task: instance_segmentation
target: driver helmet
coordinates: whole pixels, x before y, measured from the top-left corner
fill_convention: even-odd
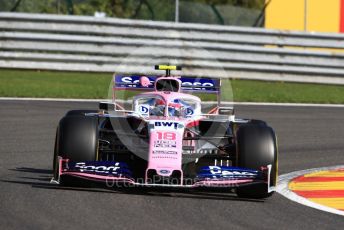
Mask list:
[[[164,100],[158,98],[156,99],[155,100],[155,106],[158,106],[165,105],[165,104]]]
[[[182,110],[184,106],[182,102],[180,101],[182,100],[176,99],[174,101],[169,103],[168,106],[169,117],[170,116],[181,116],[182,114]]]
[[[157,98],[156,98],[152,104],[151,107],[150,111],[150,115],[161,116],[163,116],[165,108],[165,104],[164,100]]]

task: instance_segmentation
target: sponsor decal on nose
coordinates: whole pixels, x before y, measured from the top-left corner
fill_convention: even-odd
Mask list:
[[[158,171],[160,172],[158,173],[163,174],[170,174],[171,171],[164,169]]]

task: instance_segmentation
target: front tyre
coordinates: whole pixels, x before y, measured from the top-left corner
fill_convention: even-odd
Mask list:
[[[98,145],[98,117],[94,116],[64,116],[60,121],[57,129],[55,142],[54,155],[54,178],[57,179],[58,173],[58,157],[64,158],[74,162],[91,161],[97,161]]]
[[[276,136],[272,128],[265,125],[257,124],[247,124],[239,127],[236,137],[237,155],[237,161],[238,167],[246,168],[250,169],[261,170],[261,167],[266,167],[267,165],[271,165],[270,182],[269,186],[275,186],[277,181],[277,155],[278,153]],[[264,184],[256,184],[252,185],[249,185],[237,188],[236,192],[239,197],[246,198],[255,198],[257,199],[266,198],[272,195],[274,192],[268,192],[268,186]]]

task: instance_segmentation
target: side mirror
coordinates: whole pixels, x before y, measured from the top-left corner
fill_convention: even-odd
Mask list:
[[[151,83],[148,77],[144,76],[143,76],[141,77],[140,77],[139,81],[141,86],[144,87],[149,87],[147,86],[151,85]]]
[[[115,106],[114,103],[109,102],[105,101],[104,102],[100,102],[99,105],[99,109],[102,110],[108,111],[109,110],[115,110]]]

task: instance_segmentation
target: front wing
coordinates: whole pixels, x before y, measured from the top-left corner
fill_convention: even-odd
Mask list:
[[[235,167],[221,166],[206,166],[201,169],[194,178],[184,178],[179,184],[171,183],[156,183],[153,181],[147,181],[147,179],[134,178],[130,169],[125,163],[121,162],[106,161],[78,162],[71,162],[67,159],[59,157],[58,162],[58,177],[52,179],[52,183],[60,184],[61,178],[66,177],[73,177],[93,181],[102,182],[112,186],[120,185],[121,186],[125,185],[132,186],[157,187],[191,188],[205,187],[220,188],[234,188],[256,184],[262,184],[267,186],[269,192],[275,191],[275,187],[270,185],[271,165],[268,165],[260,170],[254,170]]]

